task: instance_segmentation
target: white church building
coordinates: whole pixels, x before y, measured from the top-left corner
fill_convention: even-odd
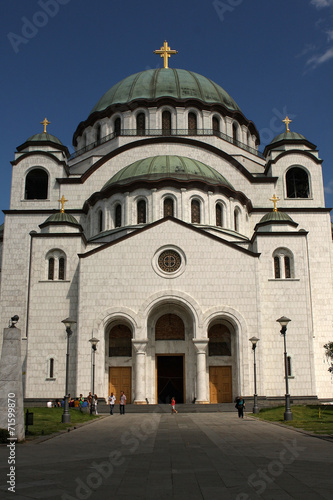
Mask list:
[[[62,320],[69,317],[76,322],[69,340],[69,393],[74,396],[91,391],[94,371],[94,391],[101,397],[124,390],[130,403],[167,403],[173,395],[178,403],[231,403],[239,394],[250,398],[254,392],[254,358],[250,338],[257,337],[256,360],[257,392],[260,399],[272,400],[285,397],[284,343],[277,320],[284,315],[291,320],[287,328],[287,372],[292,400],[332,399],[333,387],[323,345],[332,339],[333,284],[332,277],[332,237],[330,211],[325,205],[321,162],[316,146],[293,129],[297,126],[286,117],[286,129],[259,153],[260,133],[222,86],[195,72],[168,67],[169,48],[165,43],[160,52],[165,62],[161,69],[150,69],[127,77],[109,88],[73,134],[73,155],[49,130],[52,125],[45,119],[43,132],[33,135],[17,148],[12,164],[11,198],[0,233],[0,255],[1,263],[0,328],[2,332],[13,315],[18,315],[22,338],[22,367],[25,399],[42,400],[62,398],[65,390],[67,335]],[[93,368],[91,339],[98,339]]]

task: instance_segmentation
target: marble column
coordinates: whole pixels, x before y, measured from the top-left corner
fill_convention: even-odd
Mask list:
[[[134,404],[147,404],[146,401],[146,357],[145,355],[147,347],[148,340],[131,340],[136,354],[135,361],[135,395]]]
[[[209,403],[207,395],[207,353],[208,339],[192,339],[196,349],[196,374],[197,378],[196,391],[196,404],[207,404]]]
[[[24,423],[23,393],[22,380],[21,343],[21,330],[15,327],[5,328],[3,335],[3,343],[0,364],[0,428],[8,429],[10,435],[7,443],[24,440],[25,436]]]

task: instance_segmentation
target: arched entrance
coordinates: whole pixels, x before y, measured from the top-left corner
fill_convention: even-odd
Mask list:
[[[106,336],[106,352],[109,368],[108,394],[113,393],[118,401],[121,391],[124,391],[127,398],[127,403],[131,403],[132,387],[132,328],[122,320],[120,319],[107,325],[105,332]]]

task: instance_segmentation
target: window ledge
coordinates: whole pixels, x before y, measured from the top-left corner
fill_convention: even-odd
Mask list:
[[[44,379],[47,381],[56,381],[56,378],[48,378]]]
[[[70,280],[40,280],[37,282],[42,283],[70,283]]]
[[[296,278],[271,278],[267,280],[270,281],[274,281],[278,282],[283,281],[300,281],[300,279]]]

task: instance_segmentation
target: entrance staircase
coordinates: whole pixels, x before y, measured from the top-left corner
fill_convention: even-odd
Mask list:
[[[186,404],[176,404],[176,408],[179,413],[201,413],[224,412],[236,412],[235,403],[211,404],[195,404],[190,403]],[[167,404],[151,404],[143,405],[127,404],[125,409],[126,413],[140,413],[144,414],[149,413],[171,413],[171,406]],[[109,406],[104,402],[98,401],[98,414],[109,414]],[[119,414],[119,406],[117,403],[114,407],[114,414]]]

